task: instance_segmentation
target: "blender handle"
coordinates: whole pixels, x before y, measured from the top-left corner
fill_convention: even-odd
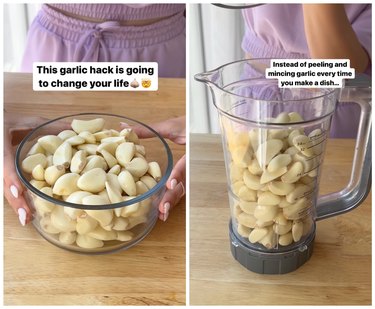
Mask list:
[[[365,74],[360,74],[353,80],[347,80],[344,88],[341,90],[340,101],[345,102],[355,102],[361,106],[361,112],[359,126],[356,142],[351,177],[349,183],[346,188],[340,191],[319,197],[316,210],[317,214],[316,220],[321,220],[350,211],[360,205],[366,198],[371,188],[371,166],[372,162],[371,137],[371,81]]]

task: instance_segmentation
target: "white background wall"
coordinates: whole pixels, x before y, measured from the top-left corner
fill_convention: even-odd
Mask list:
[[[189,22],[190,30],[190,77],[190,100],[189,104],[190,120],[190,132],[195,133],[219,133],[219,128],[217,114],[205,85],[194,80],[194,74],[214,69],[219,66],[232,61],[243,59],[243,53],[241,47],[241,43],[244,30],[242,15],[240,10],[223,9],[210,4],[194,4],[190,6],[190,18]]]
[[[4,22],[3,26],[4,36],[4,71],[11,71],[16,72],[19,70],[25,47],[27,31],[32,21],[36,15],[41,5],[42,4],[4,4]]]

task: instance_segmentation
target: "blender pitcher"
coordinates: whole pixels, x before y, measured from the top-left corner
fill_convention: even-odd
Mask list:
[[[229,228],[232,254],[237,261],[251,271],[267,274],[280,274],[293,271],[305,263],[311,257],[315,235],[316,221],[346,212],[358,206],[366,197],[370,189],[371,163],[371,93],[370,82],[365,77],[348,80],[344,89],[313,88],[278,88],[277,80],[265,79],[265,69],[270,66],[270,59],[239,60],[222,66],[215,70],[195,75],[195,79],[204,83],[210,88],[214,105],[218,111],[221,128],[226,169],[231,217]],[[354,101],[360,105],[361,113],[350,183],[341,191],[318,197],[319,181],[326,143],[333,113],[338,101]]]

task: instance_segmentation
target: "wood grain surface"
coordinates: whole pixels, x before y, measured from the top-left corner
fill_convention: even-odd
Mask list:
[[[167,222],[158,222],[150,234],[140,243],[131,249],[111,254],[92,256],[76,254],[58,248],[45,241],[30,224],[23,228],[10,206],[4,201],[4,304],[9,305],[185,305],[185,199],[171,212]],[[19,117],[39,116],[51,119],[64,115],[82,112],[99,112],[112,113],[130,117],[149,124],[185,114],[185,79],[159,79],[159,91],[155,92],[78,92],[33,92],[31,74],[13,73],[5,73],[4,78],[4,105],[6,113],[16,113]],[[185,153],[185,147],[169,142],[175,162]]]
[[[190,278],[190,304],[195,305],[371,305],[371,193],[361,206],[346,214],[318,222],[313,256],[307,263],[294,272],[283,275],[262,275],[250,272],[233,259],[230,251],[228,229],[228,222],[230,214],[226,185],[226,179],[221,141],[218,135],[192,134],[190,138]],[[354,140],[331,140],[328,144],[321,180],[320,193],[324,194],[342,189],[349,180],[354,144]]]

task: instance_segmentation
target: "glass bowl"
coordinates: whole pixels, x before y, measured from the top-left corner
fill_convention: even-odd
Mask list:
[[[32,222],[37,231],[49,242],[61,248],[75,252],[93,254],[111,252],[122,249],[127,249],[141,241],[152,229],[158,219],[158,205],[165,191],[165,184],[170,175],[173,165],[172,153],[166,141],[154,130],[141,122],[125,117],[116,115],[99,113],[83,113],[58,118],[47,122],[37,127],[25,137],[17,148],[15,162],[17,173],[26,189],[24,196],[33,213],[33,218]],[[161,176],[155,184],[146,186],[142,178],[134,176],[137,183],[137,196],[130,198],[122,197],[123,201],[116,203],[108,203],[97,205],[86,205],[71,202],[67,196],[58,196],[54,194],[48,194],[48,189],[42,189],[51,186],[44,181],[34,181],[31,174],[22,170],[22,163],[38,139],[47,135],[57,135],[62,131],[71,130],[71,123],[73,119],[90,120],[102,117],[105,121],[105,129],[108,135],[118,135],[110,129],[121,131],[120,122],[126,123],[131,126],[135,126],[147,134],[148,138],[140,139],[139,142],[146,151],[145,157],[147,162],[155,161],[160,165]],[[96,195],[103,195],[110,193],[105,189]],[[43,150],[49,162],[48,158],[51,154]],[[47,167],[54,163],[47,163]],[[101,142],[96,140],[95,145]],[[127,169],[121,165],[122,170]],[[137,152],[138,156],[143,156]],[[106,176],[108,181],[108,172]]]

